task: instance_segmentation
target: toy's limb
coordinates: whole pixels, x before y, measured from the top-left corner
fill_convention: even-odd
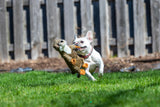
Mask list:
[[[73,66],[73,69],[71,71],[72,74],[79,73],[80,72],[80,68],[76,66]]]
[[[85,63],[81,66],[84,68],[88,68],[88,64],[86,63]]]
[[[80,69],[80,73],[81,75],[85,75],[85,70],[84,69]]]
[[[72,57],[66,54],[64,54],[61,56],[69,61],[71,61]]]
[[[58,42],[59,41],[55,39],[53,42],[53,46],[58,52],[59,49]]]
[[[76,63],[76,59],[72,58],[71,61],[71,62],[74,66]]]
[[[81,75],[79,74],[81,73],[77,73],[77,78],[80,78]]]
[[[59,51],[59,46],[57,45],[52,46],[58,51]]]

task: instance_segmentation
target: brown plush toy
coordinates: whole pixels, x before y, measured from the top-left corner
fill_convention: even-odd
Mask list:
[[[70,69],[72,73],[73,74],[78,73],[78,77],[80,77],[80,75],[85,75],[85,70],[88,66],[88,64],[86,63],[84,63],[84,59],[78,56],[75,50],[75,49],[80,48],[80,47],[73,45],[68,46],[66,41],[61,39],[55,39],[54,42],[53,46],[61,55]]]

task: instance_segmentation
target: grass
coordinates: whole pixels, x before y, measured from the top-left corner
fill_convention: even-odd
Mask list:
[[[13,73],[0,73],[0,106],[3,107],[54,107],[82,107],[80,106],[87,107],[99,106],[104,107],[104,106],[113,107],[117,106],[120,107],[140,107],[144,106],[153,107],[158,107],[160,104],[160,71],[153,71],[133,73],[106,73],[103,77],[99,79],[97,74],[93,74],[98,80],[95,82],[89,81],[84,75],[79,79],[74,75],[66,73],[55,73],[39,72],[34,71],[23,74]]]

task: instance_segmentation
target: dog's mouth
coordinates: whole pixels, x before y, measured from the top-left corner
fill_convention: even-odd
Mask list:
[[[82,46],[84,47],[77,48],[77,52],[78,50],[81,51],[82,51],[88,47],[86,46]]]
[[[79,49],[84,49],[88,47],[86,46],[82,47]]]

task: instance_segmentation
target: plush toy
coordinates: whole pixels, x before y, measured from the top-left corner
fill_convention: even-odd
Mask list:
[[[73,74],[78,73],[78,77],[80,77],[80,75],[85,75],[85,70],[88,66],[88,64],[86,63],[84,63],[84,59],[78,56],[75,50],[75,49],[80,48],[80,47],[73,45],[68,46],[66,41],[61,39],[55,39],[54,42],[53,46],[61,55],[70,69],[72,73]]]

